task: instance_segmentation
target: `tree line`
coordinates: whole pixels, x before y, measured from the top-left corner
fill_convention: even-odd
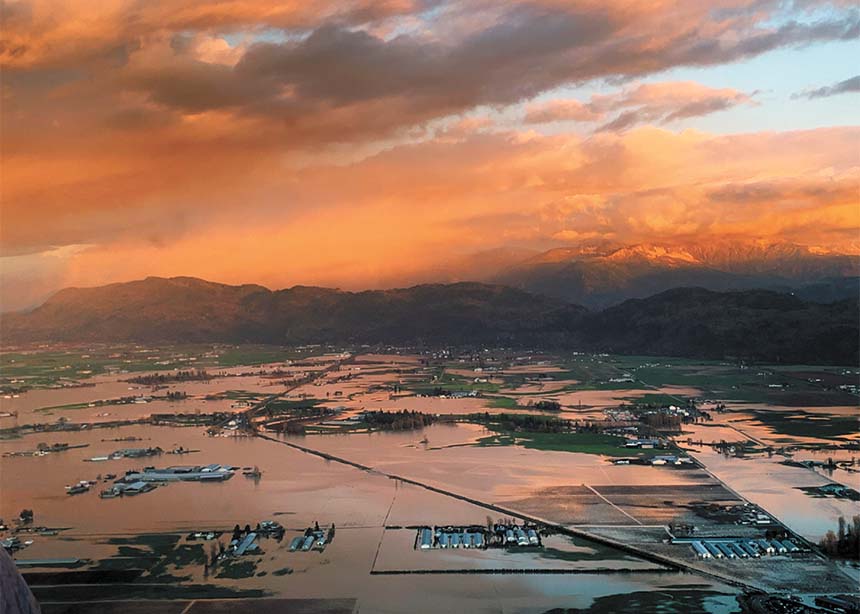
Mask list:
[[[845,518],[840,516],[838,520],[838,527],[836,532],[829,530],[819,544],[822,550],[830,556],[856,560],[860,560],[860,515],[853,516],[850,524],[846,522]]]
[[[433,424],[436,420],[435,416],[416,411],[404,410],[397,412],[375,411],[369,411],[364,414],[363,421],[367,424],[369,428],[383,430],[412,430],[421,428]]]
[[[184,370],[168,373],[155,373],[137,376],[126,380],[128,382],[143,385],[152,386],[156,386],[174,382],[197,381],[208,381],[213,378],[206,370],[194,369],[192,370]]]

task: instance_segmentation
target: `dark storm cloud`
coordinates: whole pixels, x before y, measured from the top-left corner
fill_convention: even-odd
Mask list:
[[[216,66],[199,62],[181,61],[130,76],[134,87],[149,92],[154,101],[184,111],[195,112],[227,108],[288,119],[344,107],[358,108],[372,103],[386,118],[378,127],[395,126],[465,111],[479,105],[508,105],[561,85],[614,76],[634,77],[680,65],[706,65],[732,61],[787,45],[798,45],[814,41],[857,37],[859,18],[853,12],[840,19],[806,24],[793,22],[768,32],[753,25],[736,40],[722,38],[695,27],[663,38],[657,45],[647,33],[627,35],[626,23],[607,11],[574,11],[530,6],[510,10],[494,23],[459,40],[449,41],[415,35],[401,35],[389,38],[336,25],[323,25],[299,41],[253,44],[235,66]],[[693,116],[727,108],[731,102],[709,100],[676,110],[667,120]],[[607,127],[613,130],[650,118],[625,114]],[[396,101],[409,97],[408,109]]]

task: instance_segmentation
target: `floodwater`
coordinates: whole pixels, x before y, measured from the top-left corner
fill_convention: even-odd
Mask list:
[[[299,445],[341,456],[391,474],[413,478],[469,496],[479,495],[488,501],[500,502],[510,497],[521,497],[524,493],[549,487],[574,484],[668,484],[698,483],[710,479],[700,472],[625,465],[613,465],[600,455],[536,450],[515,446],[475,446],[475,441],[489,433],[481,426],[470,424],[437,424],[419,431],[310,435],[295,440]]]
[[[192,516],[208,527],[221,522],[235,523],[235,513],[261,502],[260,513],[272,507],[261,504],[283,501],[291,489],[300,489],[325,476],[327,482],[349,481],[357,470],[334,462],[324,461],[291,448],[255,438],[207,437],[203,428],[177,428],[137,425],[113,429],[29,435],[22,439],[0,442],[0,451],[9,452],[35,449],[38,443],[90,443],[89,447],[68,450],[42,457],[11,457],[1,459],[0,484],[4,495],[0,504],[0,515],[7,519],[30,504],[40,510],[39,524],[56,524],[68,513],[71,503],[86,517],[99,518],[104,510],[122,506],[123,514],[109,514],[99,520],[100,525],[141,529],[124,510],[145,510],[142,517],[149,523],[152,511],[147,504],[168,496],[170,505],[185,509],[201,505],[201,516]],[[500,504],[546,488],[571,485],[641,485],[696,484],[711,481],[705,473],[653,467],[615,466],[599,455],[533,450],[514,446],[482,447],[472,445],[485,431],[475,424],[433,425],[420,431],[398,433],[384,432],[283,437],[287,441],[342,457],[387,473],[418,480],[466,496]],[[107,473],[119,474],[147,465],[204,464],[213,462],[241,466],[257,465],[266,473],[259,485],[239,475],[224,484],[174,483],[135,498],[102,500],[90,495],[70,497],[64,493],[64,486]],[[159,447],[167,451],[178,446],[202,451],[182,456],[164,454],[159,457],[88,462],[83,459],[107,455],[122,447]],[[211,505],[202,495],[242,487],[238,501],[228,498]],[[130,436],[144,439],[136,442],[101,441]],[[326,492],[326,500],[331,501],[338,496]]]
[[[552,608],[586,608],[597,600],[608,611],[615,611],[614,595],[637,594],[637,604],[654,598],[669,611],[733,611],[737,590],[700,576],[670,572],[654,564],[584,539],[552,536],[540,552],[413,550],[414,525],[483,524],[499,515],[487,508],[258,438],[207,437],[202,427],[179,428],[138,425],[119,428],[37,434],[0,442],[0,452],[32,450],[40,443],[88,443],[88,447],[37,457],[0,458],[0,518],[10,521],[24,508],[34,509],[36,526],[69,527],[58,536],[37,536],[19,558],[84,557],[96,560],[116,556],[117,548],[107,538],[160,532],[224,529],[269,518],[280,521],[289,531],[281,544],[266,539],[256,567],[265,576],[207,581],[241,589],[260,588],[271,594],[292,597],[357,597],[362,611],[544,612]],[[597,455],[476,444],[489,433],[477,424],[437,424],[417,431],[285,436],[283,440],[461,495],[570,526],[608,525],[628,530],[672,522],[671,489],[698,494],[719,484],[706,470],[616,465]],[[32,391],[0,401],[0,411],[18,411],[18,417],[0,419],[0,427],[67,418],[75,423],[130,419],[163,412],[232,411],[243,409],[232,399],[204,400],[207,395],[241,390],[260,396],[286,391],[286,380],[322,369],[341,354],[289,364],[209,370],[230,375],[205,382],[179,382],[157,392],[184,391],[190,399],[43,412],[41,408],[152,393],[151,388],[123,382],[134,374],[103,375],[87,380],[95,386]],[[352,413],[362,409],[411,410],[443,414],[511,411],[491,406],[491,396],[461,399],[392,395],[392,384],[426,383],[429,377],[416,356],[366,355],[284,395],[289,399],[314,399]],[[831,476],[779,464],[779,458],[728,459],[705,448],[694,453],[717,478],[813,541],[836,524],[836,517],[860,513],[857,502],[813,497],[794,487],[824,485]],[[99,499],[104,482],[83,495],[67,496],[64,487],[82,480],[152,465],[211,463],[261,468],[263,479],[251,480],[238,473],[226,483],[172,483],[135,497]],[[561,391],[558,386],[574,381],[529,383],[510,394],[523,405],[534,399],[554,399],[572,407],[560,414],[565,417],[602,417],[602,409],[643,394],[700,396],[698,389],[670,385],[653,389]],[[688,428],[693,440],[741,440],[746,433],[763,441],[784,439],[750,412],[782,409],[748,404],[707,424]],[[335,539],[322,553],[289,553],[289,539],[315,522],[338,527]],[[155,447],[200,450],[191,454],[84,463],[124,447]],[[481,375],[465,368],[462,375],[488,377],[558,371],[553,365],[527,365]],[[458,570],[485,572],[500,568],[566,572],[562,575],[425,573]],[[857,408],[805,408],[809,413],[847,416]],[[856,475],[838,469],[831,478],[858,488]],[[260,376],[259,371],[277,367],[289,372],[276,378]],[[204,581],[200,567],[182,570],[196,582]],[[821,453],[802,451],[794,457],[825,460]],[[420,575],[377,575],[370,572],[418,571]],[[136,442],[102,441],[129,437],[141,438]],[[636,487],[649,494],[622,496]],[[842,460],[846,452],[826,452]],[[794,437],[797,443],[822,440]],[[275,575],[287,567],[293,573]]]
[[[133,426],[61,434],[67,444],[87,443],[91,446],[40,457],[13,457],[0,459],[0,515],[8,520],[25,507],[34,509],[36,526],[70,527],[58,536],[34,536],[35,544],[18,554],[20,558],[65,557],[106,558],[115,554],[115,547],[104,543],[107,538],[145,533],[221,529],[273,517],[289,530],[281,544],[264,539],[258,567],[266,576],[216,582],[238,588],[261,588],[272,594],[294,597],[358,597],[361,610],[378,612],[419,611],[501,611],[542,612],[554,607],[587,607],[595,599],[634,592],[681,591],[697,595],[706,611],[731,611],[735,589],[697,577],[663,570],[651,564],[582,540],[557,537],[549,545],[561,557],[491,551],[463,553],[417,552],[412,549],[412,530],[385,530],[385,526],[455,523],[484,524],[489,512],[484,508],[334,462],[327,461],[274,442],[253,438],[207,437],[201,428]],[[258,467],[265,473],[258,482],[238,474],[229,481],[215,484],[170,483],[140,496],[102,500],[94,490],[76,497],[65,494],[64,485],[145,465],[198,464],[211,462]],[[515,568],[574,569],[576,575],[370,575],[371,570],[449,569],[453,566],[468,569]],[[290,553],[287,548],[290,537],[316,521],[322,526],[337,525],[336,539],[321,553]],[[158,446],[168,449],[179,444],[198,453],[93,463],[83,459],[106,454],[124,446]],[[458,442],[476,434],[467,427],[433,427],[428,435],[441,442]],[[367,441],[362,435],[328,437],[329,444],[341,443],[342,454],[358,452]],[[35,448],[45,434],[0,443],[3,452]],[[488,452],[485,464],[498,464],[500,449],[472,448],[472,452]],[[552,475],[554,470],[540,469],[534,475],[524,471],[519,479],[530,482],[538,475]],[[410,437],[393,434],[383,448],[396,447]],[[202,582],[201,568],[185,568],[180,573]],[[629,569],[622,575],[606,575],[588,569]],[[100,441],[131,436],[144,439],[136,443]],[[299,442],[306,446],[325,437],[305,437]],[[271,572],[288,567],[293,573],[278,577]],[[416,598],[416,594],[439,594],[431,601]],[[478,485],[480,472],[467,469]],[[467,447],[437,451],[440,455]],[[492,484],[500,488],[504,480],[494,479]],[[378,451],[380,440],[369,440]]]
[[[16,424],[35,424],[56,422],[61,416],[73,422],[99,422],[136,419],[158,413],[207,413],[225,411],[238,411],[245,408],[234,406],[235,400],[226,399],[206,400],[204,396],[232,391],[241,391],[269,395],[285,390],[284,379],[289,376],[274,378],[261,377],[257,375],[235,375],[227,377],[216,377],[207,382],[195,381],[175,383],[153,392],[152,387],[126,382],[133,374],[97,376],[87,381],[91,386],[31,390],[16,397],[0,398],[0,412],[17,413],[17,417],[0,418],[0,427],[6,428]],[[180,401],[154,399],[150,402],[62,409],[58,406],[117,399],[124,397],[164,396],[169,392],[184,392],[190,398]]]
[[[761,454],[744,458],[727,457],[708,447],[693,448],[691,454],[704,464],[715,476],[734,490],[778,518],[792,530],[816,543],[829,530],[836,528],[839,515],[848,519],[860,513],[860,502],[830,497],[812,497],[798,487],[817,487],[834,481],[810,469],[782,464],[784,457],[776,455],[770,458]],[[817,454],[807,451],[796,453],[796,460],[809,459],[826,460],[827,456],[837,459],[850,457],[850,453],[844,450],[841,455],[830,451]],[[712,427],[684,427],[695,440],[701,438],[707,442],[715,439]],[[846,485],[860,490],[860,474],[841,471],[833,476]],[[716,440],[736,441],[740,439],[735,432],[735,439],[717,436]]]

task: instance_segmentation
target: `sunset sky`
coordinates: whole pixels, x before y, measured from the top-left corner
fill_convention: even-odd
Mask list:
[[[354,2],[291,0],[2,0],[2,197],[0,278],[4,309],[25,308],[65,285],[92,285],[159,275],[193,275],[216,281],[285,287],[300,283],[356,288],[398,285],[425,278],[428,270],[464,256],[498,247],[544,249],[596,240],[674,244],[733,239],[789,242],[856,253],[860,250],[860,42],[860,11],[853,1],[685,0],[534,0],[510,1],[358,0]]]

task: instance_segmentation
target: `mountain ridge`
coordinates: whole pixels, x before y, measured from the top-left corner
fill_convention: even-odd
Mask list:
[[[790,294],[764,290],[717,292],[702,288],[677,288],[594,312],[562,300],[509,287],[469,282],[417,285],[408,288],[354,292],[309,286],[275,290],[252,284],[232,286],[188,277],[153,278],[92,288],[64,288],[31,312],[2,315],[0,326],[3,344],[42,342],[209,342],[290,344],[325,343],[530,346],[716,359],[737,358],[761,361],[818,363],[851,365],[860,362],[859,301],[843,300],[821,305]]]
[[[809,290],[810,285],[820,288],[822,300],[827,301],[836,296],[847,298],[860,294],[860,282],[849,288],[836,281],[828,287],[821,286],[824,279],[837,280],[849,277],[860,277],[860,258],[853,254],[822,250],[786,243],[767,244],[727,242],[678,247],[666,244],[623,245],[601,241],[590,244],[552,249],[497,271],[488,281],[585,305],[590,308],[604,308],[632,298],[643,298],[675,287],[698,286],[717,291],[740,290],[760,288],[782,291],[807,289],[806,297],[815,301],[815,293]]]
[[[354,292],[309,286],[275,290],[251,284],[235,286],[186,277],[167,278],[151,277],[141,280],[91,288],[65,288],[29,312],[5,314],[0,325],[4,341],[27,340],[189,341],[208,340],[250,342],[361,341],[378,337],[402,341],[413,336],[411,329],[428,334],[443,334],[480,325],[478,337],[502,339],[526,332],[539,336],[541,327],[548,326],[559,312],[572,316],[585,310],[548,297],[533,297],[517,289],[469,282],[421,285],[403,289]],[[526,325],[517,322],[523,315],[531,319]],[[409,322],[422,322],[424,329]]]

